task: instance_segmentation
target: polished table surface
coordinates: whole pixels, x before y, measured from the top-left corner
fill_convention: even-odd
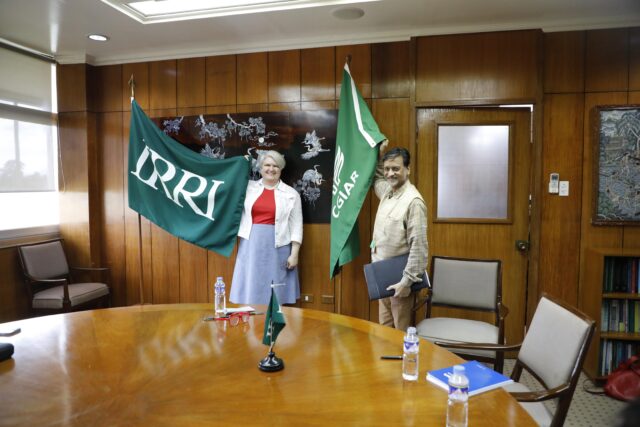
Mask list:
[[[451,353],[422,340],[420,347],[420,376],[417,382],[402,381],[400,361],[380,360],[381,355],[401,354],[403,334],[399,331],[362,320],[320,311],[283,307],[287,322],[277,341],[275,352],[285,362],[285,370],[273,373],[260,372],[257,365],[269,349],[261,344],[265,315],[252,316],[249,323],[232,327],[226,322],[202,320],[211,313],[211,306],[203,304],[180,304],[125,307],[49,316],[2,324],[3,329],[13,326],[21,326],[22,333],[0,341],[14,343],[15,349],[13,359],[0,363],[0,425],[41,426],[57,425],[96,426],[164,425],[169,426],[246,425],[318,425],[445,426],[447,393],[425,380],[426,371],[446,367],[462,360]],[[524,426],[536,424],[508,393],[499,389],[471,397],[469,401],[469,426]]]

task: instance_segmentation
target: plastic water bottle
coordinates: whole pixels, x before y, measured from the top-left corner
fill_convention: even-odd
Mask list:
[[[468,393],[469,381],[465,374],[465,370],[464,366],[458,365],[453,366],[453,373],[449,379],[448,383],[449,387],[447,414],[447,427],[467,427],[468,423]]]
[[[403,354],[403,380],[414,381],[418,380],[419,370],[419,339],[416,333],[416,327],[408,327],[406,336],[404,337]]]
[[[214,299],[214,313],[216,317],[222,317],[226,315],[225,285],[222,277],[218,277],[214,285],[215,296]]]

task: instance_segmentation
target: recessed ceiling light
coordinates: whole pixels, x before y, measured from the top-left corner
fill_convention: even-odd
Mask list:
[[[110,39],[107,36],[99,34],[91,34],[87,36],[90,39],[96,41],[100,41],[102,42],[107,41]]]
[[[143,24],[215,17],[266,12],[271,12],[324,6],[347,5],[359,3],[382,1],[380,0],[160,0],[100,0]],[[358,19],[353,17],[344,19]],[[361,17],[364,12],[360,11]]]
[[[366,13],[362,9],[354,7],[345,7],[343,8],[336,9],[332,11],[332,14],[335,18],[343,20],[355,20],[361,18]]]

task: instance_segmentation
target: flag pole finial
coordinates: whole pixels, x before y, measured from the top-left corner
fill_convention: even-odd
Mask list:
[[[346,64],[350,66],[352,57],[351,54],[347,54],[345,60]]]
[[[128,82],[131,92],[131,100],[132,102],[135,98],[135,88],[136,84],[135,82],[134,75],[132,74]]]

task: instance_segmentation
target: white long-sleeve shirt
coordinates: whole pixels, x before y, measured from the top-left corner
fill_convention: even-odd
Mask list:
[[[292,242],[302,243],[303,231],[303,221],[300,196],[297,191],[280,180],[274,190],[274,195],[276,208],[275,221],[275,247],[279,247],[287,245]],[[255,181],[248,181],[247,190],[239,229],[238,236],[245,239],[249,238],[253,223],[252,218],[252,208],[255,202],[262,193],[264,188],[262,179]]]

